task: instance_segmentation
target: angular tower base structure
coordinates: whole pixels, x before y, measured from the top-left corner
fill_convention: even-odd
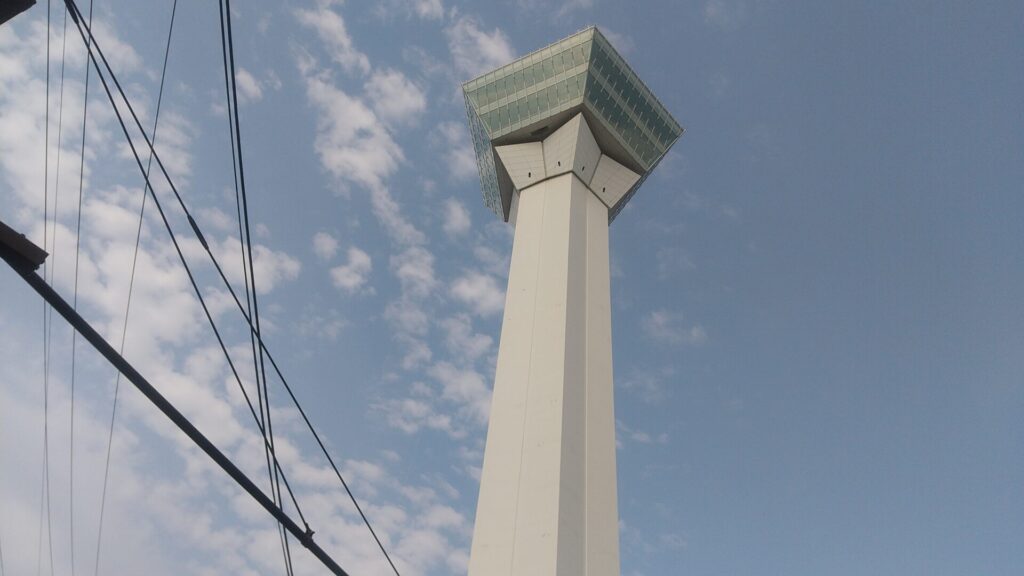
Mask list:
[[[590,28],[463,85],[486,204],[516,227],[469,569],[469,576],[616,576],[620,574],[612,362],[609,250],[609,224],[683,131],[595,28]]]
[[[496,148],[518,189],[511,216],[516,228],[470,567],[470,575],[562,575],[617,576],[619,572],[614,416],[613,406],[608,225],[608,207],[588,184],[599,179],[598,188],[607,196],[621,195],[640,177],[601,153],[582,115],[578,115],[542,142]]]

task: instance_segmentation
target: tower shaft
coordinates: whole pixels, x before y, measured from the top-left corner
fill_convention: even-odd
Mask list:
[[[462,84],[485,204],[516,227],[494,390],[469,567],[469,576],[616,576],[620,575],[614,410],[613,405],[609,247],[608,226],[683,132],[681,127],[602,34],[593,26]]]
[[[608,223],[608,208],[577,172],[581,165],[572,166],[570,153],[568,171],[521,188],[514,209],[515,234],[494,391],[469,568],[469,576],[617,576],[619,572],[615,426],[613,406]],[[545,158],[553,167],[549,145],[545,144]]]

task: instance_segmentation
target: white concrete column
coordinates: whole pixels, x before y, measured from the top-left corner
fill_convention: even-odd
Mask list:
[[[610,289],[608,250],[608,208],[580,177],[596,171],[596,155],[580,146],[593,159],[583,172],[582,162],[563,161],[569,171],[556,176],[542,174],[544,179],[519,191],[514,244],[469,570],[471,576],[619,576],[619,559],[611,348]],[[531,179],[535,178],[534,163],[521,163]],[[548,170],[559,163],[548,156]]]

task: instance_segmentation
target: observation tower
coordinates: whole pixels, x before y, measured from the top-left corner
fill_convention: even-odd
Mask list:
[[[463,88],[485,204],[515,227],[513,248],[468,576],[619,576],[619,560],[615,425],[613,398],[608,227],[684,130],[594,26],[463,84]]]

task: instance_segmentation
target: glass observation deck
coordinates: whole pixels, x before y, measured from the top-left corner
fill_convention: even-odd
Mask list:
[[[507,221],[514,187],[494,150],[495,146],[541,140],[578,112],[583,113],[604,153],[642,176],[609,212],[609,222],[615,217],[684,130],[633,71],[596,27],[591,27],[465,83],[463,89],[485,204]]]

